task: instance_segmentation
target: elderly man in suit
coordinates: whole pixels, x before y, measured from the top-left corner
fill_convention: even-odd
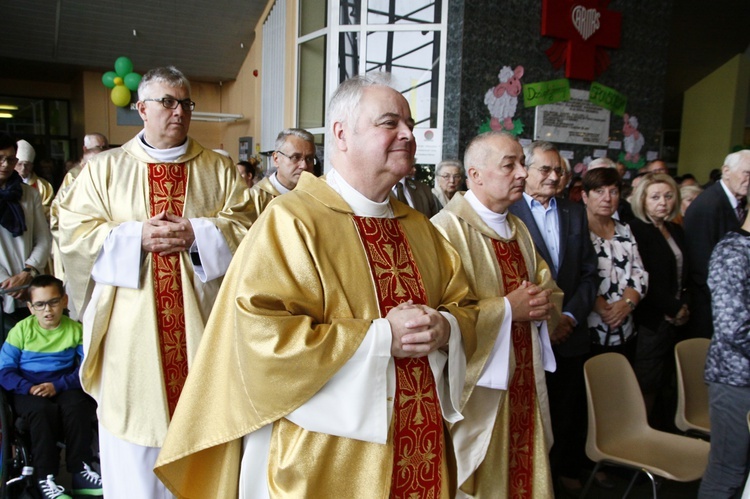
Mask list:
[[[528,228],[538,252],[550,267],[554,280],[564,292],[563,314],[557,327],[550,333],[558,370],[547,374],[547,379],[554,443],[550,456],[551,471],[568,490],[580,489],[579,475],[584,457],[586,400],[584,388],[583,365],[589,351],[589,337],[586,319],[594,304],[599,281],[596,256],[590,240],[584,206],[554,197],[563,174],[560,153],[552,143],[537,140],[525,148],[525,165],[528,174],[523,198],[511,205],[510,211],[522,220]]]
[[[745,217],[748,191],[750,184],[750,150],[743,150],[728,155],[724,161],[721,180],[709,187],[695,199],[687,209],[683,225],[685,230],[687,251],[690,263],[691,315],[689,333],[692,337],[704,337],[711,338],[713,331],[711,308],[711,294],[707,285],[708,263],[714,247],[726,232],[738,230]]]

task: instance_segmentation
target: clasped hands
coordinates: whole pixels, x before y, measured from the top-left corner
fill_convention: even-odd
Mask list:
[[[415,358],[422,357],[446,345],[450,337],[450,323],[441,313],[434,309],[425,305],[415,304],[410,300],[391,309],[385,318],[389,321],[392,333],[392,340],[391,353],[394,358]]]
[[[147,220],[143,223],[142,238],[142,247],[143,251],[158,253],[162,255],[167,254],[176,253],[189,250],[195,239],[192,225],[188,219],[164,211]]]
[[[599,314],[606,325],[613,329],[620,327],[626,319],[632,312],[631,306],[627,302],[625,297],[609,304],[603,296],[597,296],[594,307],[594,311]]]

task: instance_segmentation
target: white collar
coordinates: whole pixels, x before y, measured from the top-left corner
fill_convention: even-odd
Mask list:
[[[164,149],[158,149],[148,144],[145,140],[145,130],[141,130],[137,136],[139,143],[149,156],[158,161],[168,163],[174,163],[180,157],[186,154],[188,147],[188,142],[187,138],[183,144],[175,147]]]
[[[334,167],[326,175],[326,181],[331,188],[340,195],[353,211],[356,216],[380,218],[393,218],[393,213],[390,204],[389,198],[382,202],[374,202],[355,189],[339,174]]]
[[[497,213],[491,210],[481,203],[481,202],[471,190],[468,190],[464,196],[464,198],[471,206],[482,220],[501,237],[507,239],[511,237],[511,231],[507,223],[508,209],[503,213]]]
[[[277,190],[281,195],[291,192],[291,190],[287,188],[278,180],[277,176],[277,172],[275,172],[268,178],[271,183]]]

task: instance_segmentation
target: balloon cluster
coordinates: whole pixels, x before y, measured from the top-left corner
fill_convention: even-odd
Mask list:
[[[140,74],[133,72],[133,62],[127,57],[122,56],[117,58],[114,65],[115,71],[109,71],[103,74],[102,79],[102,83],[108,88],[112,89],[110,97],[112,102],[117,106],[122,107],[127,107],[131,99],[131,91],[137,91],[140,82],[142,77]]]

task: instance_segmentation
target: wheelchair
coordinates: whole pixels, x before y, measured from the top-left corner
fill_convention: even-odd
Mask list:
[[[31,455],[31,447],[28,433],[24,427],[24,421],[15,416],[6,392],[0,389],[0,499],[23,499],[36,497],[36,481],[30,459]]]

